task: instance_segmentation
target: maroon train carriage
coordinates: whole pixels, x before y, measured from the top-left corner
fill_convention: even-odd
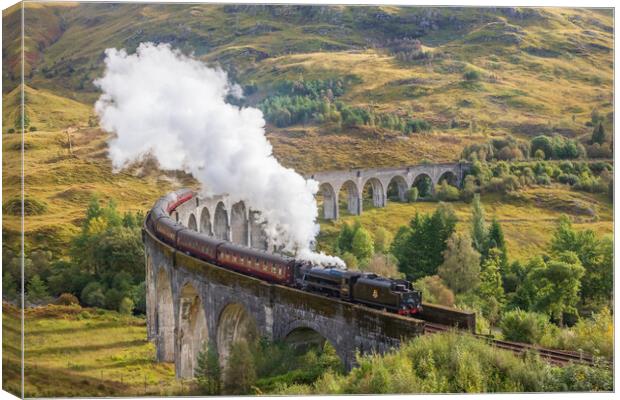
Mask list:
[[[203,260],[210,262],[217,262],[217,249],[219,245],[226,243],[225,241],[204,235],[189,229],[185,229],[177,232],[177,248]]]
[[[271,282],[283,284],[294,284],[294,273],[295,259],[270,253],[226,242],[218,247],[218,255],[217,260],[220,265],[230,268],[239,272],[263,279]]]
[[[182,225],[174,221],[170,218],[166,216],[167,217],[160,218],[154,222],[155,231],[157,235],[161,240],[170,245],[174,247],[177,245],[177,233],[183,230],[187,229]]]

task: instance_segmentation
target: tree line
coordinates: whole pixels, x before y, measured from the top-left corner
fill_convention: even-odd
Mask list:
[[[25,294],[27,303],[35,305],[56,302],[62,304],[81,304],[85,306],[104,308],[127,313],[144,313],[146,309],[145,298],[144,253],[140,229],[144,216],[142,212],[128,212],[121,214],[118,210],[115,202],[111,201],[105,206],[101,206],[99,198],[93,198],[87,207],[80,231],[72,240],[66,254],[57,253],[40,249],[25,252]],[[19,297],[20,285],[20,260],[18,254],[5,247],[3,256],[8,262],[3,274],[3,298],[15,301]]]
[[[371,107],[357,107],[348,105],[338,99],[345,91],[346,86],[351,84],[352,79],[320,80],[306,80],[302,78],[296,81],[283,81],[275,86],[274,93],[261,101],[258,106],[263,112],[267,121],[279,127],[285,127],[297,124],[315,123],[320,124],[327,123],[340,127],[349,128],[367,126],[375,126],[400,132],[406,135],[428,131],[432,128],[429,122],[412,116],[401,116],[394,113],[382,113],[374,111]]]

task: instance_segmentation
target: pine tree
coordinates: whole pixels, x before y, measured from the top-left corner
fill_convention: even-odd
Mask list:
[[[399,270],[405,274],[409,280],[416,280],[422,277],[436,274],[439,266],[444,261],[443,252],[446,248],[448,239],[454,232],[457,220],[453,210],[450,206],[442,203],[432,215],[425,214],[421,216],[417,213],[411,221],[409,227],[401,227],[394,239],[392,247],[392,252],[398,259]]]
[[[216,395],[220,394],[220,388],[221,370],[217,350],[213,344],[208,345],[205,343],[198,355],[197,360],[197,365],[194,372],[194,375],[202,394],[209,395]]]
[[[480,201],[480,194],[475,194],[473,199],[472,206],[472,222],[471,231],[472,243],[475,249],[484,257],[486,254],[486,248],[487,236],[485,224],[484,219],[484,211]]]
[[[494,217],[488,232],[487,243],[487,248],[489,252],[492,249],[497,249],[500,253],[500,260],[502,268],[506,266],[508,261],[508,257],[506,244],[502,228],[498,220]]]
[[[605,141],[606,136],[604,128],[602,122],[599,122],[597,126],[594,128],[591,139],[591,144],[597,143],[602,145]]]
[[[42,302],[48,299],[49,297],[48,289],[45,283],[38,274],[35,274],[30,280],[26,289],[27,297],[30,302]]]

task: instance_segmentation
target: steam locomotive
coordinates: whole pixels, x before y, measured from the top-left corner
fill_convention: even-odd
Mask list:
[[[334,267],[325,267],[313,265],[309,262],[242,246],[208,236],[189,229],[170,218],[170,214],[179,206],[193,198],[194,194],[191,190],[183,189],[160,198],[147,216],[145,224],[160,240],[187,254],[228,269],[278,284],[289,286],[355,303],[404,315],[412,315],[421,311],[421,293],[413,288],[410,281],[384,278],[375,274],[344,270]]]

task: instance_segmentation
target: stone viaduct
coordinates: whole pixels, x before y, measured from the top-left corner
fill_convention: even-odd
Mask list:
[[[219,353],[221,365],[225,366],[231,344],[241,340],[255,340],[260,337],[272,340],[286,340],[296,343],[321,343],[326,340],[331,343],[347,368],[354,364],[356,352],[384,352],[399,345],[403,339],[421,334],[424,328],[423,321],[377,310],[279,285],[272,284],[228,270],[192,257],[161,241],[145,226],[143,237],[146,258],[147,314],[148,337],[156,343],[158,361],[174,362],[177,377],[184,378],[193,376],[197,355],[204,344],[213,344]],[[362,211],[361,205],[362,191],[366,184],[371,183],[376,206],[386,206],[387,188],[392,181],[397,183],[399,198],[404,198],[404,193],[422,175],[427,175],[435,186],[441,179],[449,179],[455,186],[461,183],[466,166],[461,163],[386,169],[358,170],[317,173],[309,176],[319,181],[326,201],[325,218],[338,218],[337,194],[344,187],[349,196],[348,204],[350,212],[358,214]],[[189,228],[206,235],[267,251],[271,247],[257,218],[258,213],[247,208],[243,202],[232,202],[228,196],[218,196],[203,198],[196,196],[178,207],[169,217]]]
[[[347,368],[354,364],[356,351],[362,353],[375,352],[382,353],[398,346],[403,339],[419,335],[423,330],[423,321],[377,310],[279,285],[273,284],[228,270],[189,256],[160,241],[152,232],[145,228],[143,238],[145,246],[147,277],[147,330],[149,339],[155,341],[158,361],[175,362],[176,377],[188,378],[193,376],[199,350],[206,345],[213,344],[218,352],[221,364],[225,369],[230,347],[239,340],[254,341],[261,337],[271,340],[285,340],[297,345],[329,341]]]
[[[408,189],[419,183],[421,179],[430,179],[432,193],[436,185],[445,179],[450,185],[461,186],[465,172],[470,168],[469,164],[463,163],[448,163],[444,164],[432,164],[393,168],[357,169],[352,169],[345,171],[330,171],[314,173],[306,176],[320,182],[320,193],[323,198],[323,218],[328,219],[339,219],[339,196],[341,191],[345,191],[348,213],[357,215],[362,214],[364,190],[367,186],[372,197],[372,203],[374,207],[385,207],[388,199],[388,189],[392,188],[400,201],[404,201]]]

